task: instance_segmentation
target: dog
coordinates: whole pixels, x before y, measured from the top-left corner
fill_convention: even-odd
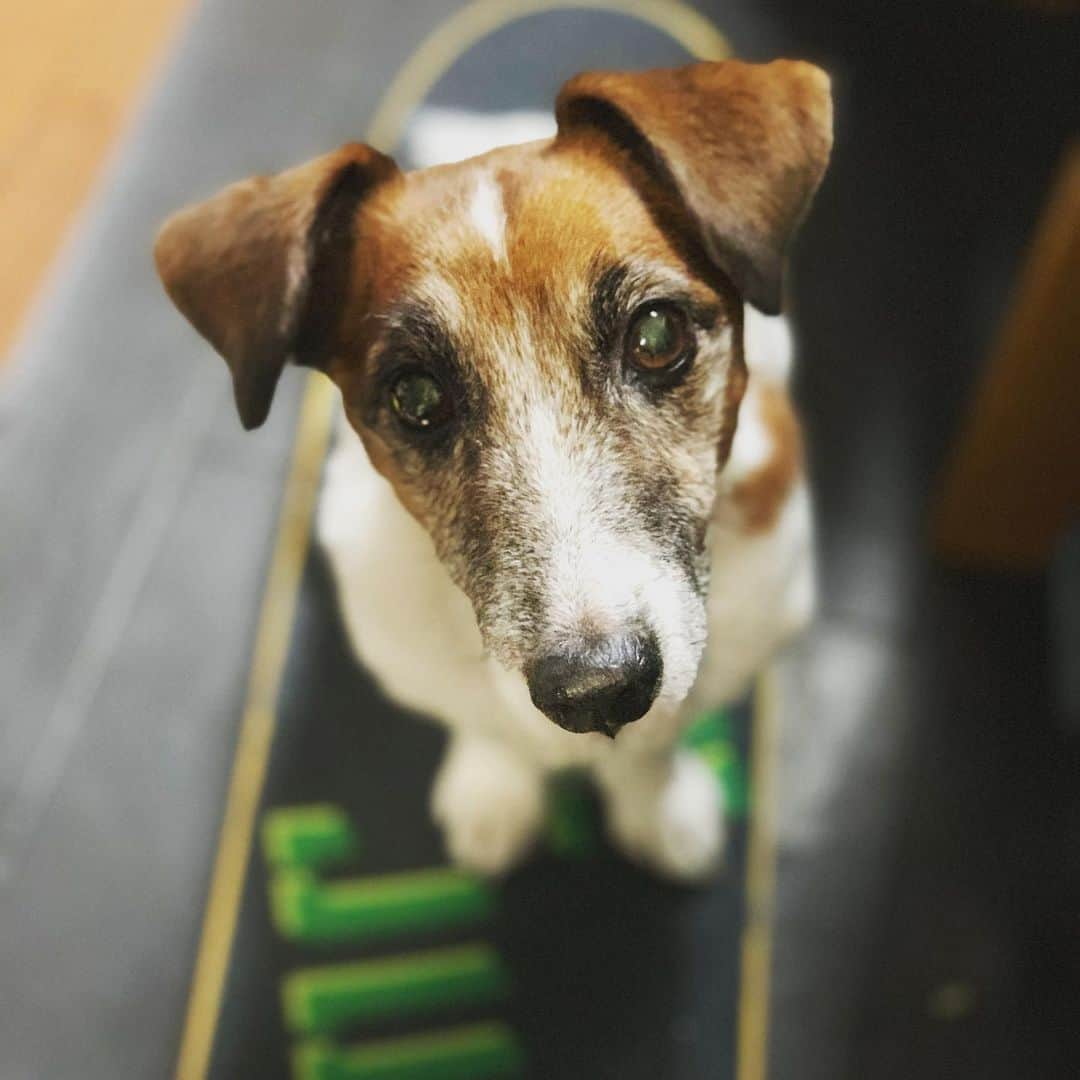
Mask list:
[[[725,61],[638,72],[587,72],[570,79],[557,95],[555,135],[407,173],[375,148],[355,143],[278,175],[245,180],[169,218],[155,242],[157,270],[174,304],[228,362],[243,427],[261,425],[287,362],[320,369],[339,386],[347,425],[329,461],[318,522],[352,647],[392,700],[446,724],[450,740],[432,790],[431,807],[454,861],[485,874],[501,874],[523,858],[543,821],[545,776],[565,767],[585,767],[596,781],[612,840],[629,856],[676,880],[700,880],[720,863],[725,830],[716,782],[706,766],[679,746],[680,733],[701,710],[737,698],[774,650],[812,617],[815,588],[811,517],[798,425],[786,388],[792,343],[780,310],[785,252],[823,176],[833,141],[829,77],[809,63],[782,60],[762,65]]]

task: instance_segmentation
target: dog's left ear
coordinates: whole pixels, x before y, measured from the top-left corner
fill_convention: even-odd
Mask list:
[[[635,73],[587,72],[565,83],[555,104],[560,140],[586,129],[600,130],[656,182],[679,199],[712,262],[728,275],[745,299],[768,315],[780,312],[783,259],[789,239],[805,213],[824,172],[832,143],[832,109],[828,75],[811,64],[785,60],[759,65],[724,60]]]
[[[349,288],[355,242],[355,223],[363,199],[379,184],[399,173],[395,162],[367,145],[355,143],[274,176],[259,176],[231,185],[207,201],[179,210],[162,225],[154,249],[158,272],[171,299],[203,337],[224,357],[231,371],[237,408],[246,430],[260,426],[268,414],[278,378],[288,360],[319,368],[329,360]]]

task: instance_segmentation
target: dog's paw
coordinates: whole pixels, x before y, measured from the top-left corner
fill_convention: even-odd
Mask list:
[[[498,875],[512,868],[528,851],[542,824],[544,804],[544,789],[541,775],[495,744],[472,740],[456,740],[445,758],[432,792],[432,815],[443,831],[447,851],[454,863],[483,875]]]
[[[717,869],[722,860],[724,844],[724,820],[718,783],[710,769],[695,755],[683,752],[676,756],[666,777],[659,783],[652,777],[636,782],[630,780],[608,790],[608,826],[614,842],[627,855],[676,880],[691,882],[704,879]]]

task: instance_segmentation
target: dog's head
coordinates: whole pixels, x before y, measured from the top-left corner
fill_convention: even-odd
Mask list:
[[[347,417],[406,508],[425,527],[450,574],[471,600],[487,649],[505,666],[523,672],[536,706],[565,729],[613,732],[659,703],[679,703],[694,681],[705,639],[706,537],[743,390],[742,303],[778,311],[784,250],[824,171],[832,136],[827,77],[808,64],[780,61],[762,67],[727,61],[633,74],[589,72],[570,81],[558,97],[555,139],[500,149],[462,163],[402,175],[388,157],[357,143],[278,176],[244,181],[168,220],[156,244],[157,265],[171,298],[231,367],[240,417],[248,429],[264,422],[281,369],[289,360],[323,369],[341,388]]]

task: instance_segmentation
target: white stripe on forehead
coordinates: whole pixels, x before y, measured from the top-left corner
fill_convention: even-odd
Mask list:
[[[485,240],[497,258],[505,258],[505,235],[506,217],[501,190],[494,178],[486,171],[480,174],[471,195],[468,210],[468,218],[473,227]]]

